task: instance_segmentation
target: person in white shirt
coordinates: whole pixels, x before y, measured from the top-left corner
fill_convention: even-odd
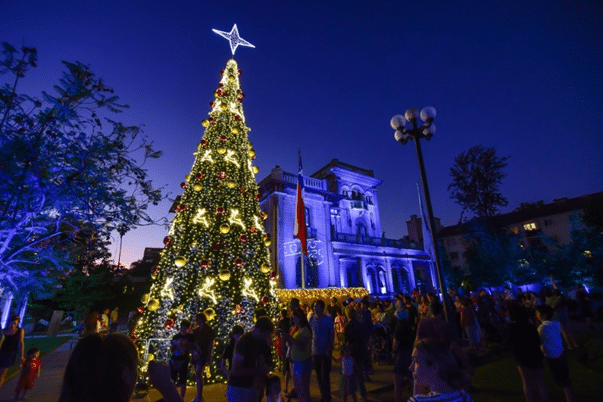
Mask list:
[[[551,370],[555,382],[563,389],[565,396],[567,402],[572,402],[576,400],[570,380],[568,364],[562,341],[561,328],[559,321],[551,321],[554,311],[550,305],[540,305],[536,307],[536,318],[542,324],[538,327],[538,331],[541,341],[541,348]]]

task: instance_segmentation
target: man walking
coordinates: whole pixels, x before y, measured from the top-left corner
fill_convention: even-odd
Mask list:
[[[324,314],[325,310],[325,303],[321,300],[317,300],[314,304],[313,309],[314,313],[309,321],[312,331],[312,356],[314,365],[321,394],[321,402],[332,402],[331,393],[330,378],[332,350],[334,339],[334,326],[333,319],[329,316]]]
[[[271,335],[274,330],[274,325],[268,316],[263,316],[258,318],[253,329],[240,337],[235,346],[233,357],[232,366],[228,380],[228,384],[226,394],[228,402],[238,402],[247,401],[254,402],[261,399],[260,390],[266,376],[270,370],[270,361],[271,351],[269,345],[271,341]]]
[[[213,347],[215,335],[215,332],[207,322],[207,316],[203,313],[198,313],[195,318],[198,327],[193,332],[193,337],[194,341],[193,345],[192,360],[195,370],[195,374],[197,385],[197,394],[193,402],[203,402],[203,376],[205,367],[210,363]]]

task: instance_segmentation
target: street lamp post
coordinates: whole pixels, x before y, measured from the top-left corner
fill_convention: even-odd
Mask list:
[[[425,107],[420,111],[416,108],[410,108],[405,112],[405,116],[399,115],[394,116],[391,120],[391,126],[396,130],[395,135],[395,139],[403,145],[409,140],[414,140],[420,171],[421,179],[427,212],[431,239],[433,244],[435,264],[438,281],[442,296],[445,317],[448,322],[449,304],[445,294],[446,290],[445,281],[441,267],[440,262],[437,239],[431,201],[421,148],[420,139],[424,137],[427,141],[434,135],[436,127],[433,122],[436,116],[436,110],[432,107]],[[423,122],[422,126],[418,124],[419,117]],[[410,129],[405,127],[407,122],[410,123]]]

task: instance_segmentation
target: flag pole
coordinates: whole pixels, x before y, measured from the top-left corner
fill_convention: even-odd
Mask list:
[[[301,286],[302,290],[305,290],[305,261],[303,249],[302,249],[300,254],[301,260]]]

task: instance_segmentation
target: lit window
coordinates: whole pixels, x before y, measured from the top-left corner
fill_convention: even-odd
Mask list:
[[[584,256],[588,258],[592,257],[592,254],[590,250],[585,250],[583,254]]]
[[[529,231],[536,230],[537,228],[536,223],[532,222],[531,223],[527,223],[523,225],[523,227],[525,231]]]

